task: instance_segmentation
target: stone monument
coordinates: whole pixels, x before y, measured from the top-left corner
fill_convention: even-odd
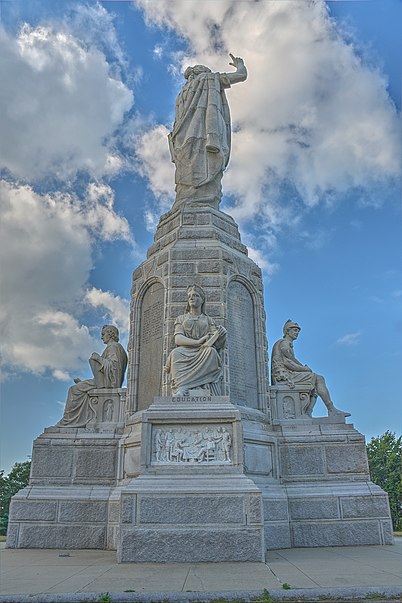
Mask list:
[[[219,210],[222,175],[230,155],[230,115],[224,89],[247,78],[244,61],[231,55],[234,73],[214,73],[199,64],[185,71],[186,82],[177,99],[175,124],[168,140],[176,167],[176,199],[171,210],[162,216],[146,259],[132,274],[127,390],[118,379],[95,387],[92,381],[70,390],[64,418],[54,427],[49,427],[34,443],[30,484],[12,499],[7,546],[23,548],[95,548],[116,550],[119,562],[168,562],[263,561],[267,549],[298,547],[393,543],[392,528],[387,495],[370,481],[364,437],[344,420],[349,414],[335,408],[322,377],[295,359],[292,345],[300,330],[296,323],[285,323],[284,338],[275,344],[272,356],[272,385],[268,380],[268,355],[261,269],[249,258],[233,218]],[[317,395],[321,396],[328,409],[328,417],[311,417]]]

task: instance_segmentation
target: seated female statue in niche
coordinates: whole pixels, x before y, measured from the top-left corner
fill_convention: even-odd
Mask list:
[[[175,343],[177,347],[173,349],[168,358],[165,369],[169,373],[172,392],[177,396],[187,395],[191,390],[200,388],[206,390],[212,395],[221,395],[222,363],[218,350],[224,347],[226,340],[226,329],[222,326],[217,326],[211,317],[205,313],[205,294],[202,288],[194,284],[187,287],[187,305],[185,314],[178,316],[175,322]]]
[[[82,381],[74,378],[75,384],[69,388],[68,394],[63,417],[57,424],[57,426],[64,427],[85,427],[91,417],[92,412],[89,405],[89,400],[91,395],[91,391],[96,388],[118,388],[122,385],[127,364],[127,355],[123,347],[119,342],[119,331],[114,325],[103,325],[101,333],[101,337],[106,346],[101,356],[94,351],[88,360],[95,378]]]

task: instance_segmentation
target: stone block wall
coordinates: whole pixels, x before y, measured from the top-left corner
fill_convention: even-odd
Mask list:
[[[209,207],[185,207],[162,216],[146,261],[133,272],[131,308],[131,328],[129,340],[128,397],[128,413],[148,408],[155,396],[171,395],[168,377],[163,368],[170,352],[174,346],[174,324],[177,317],[185,312],[187,287],[194,283],[200,285],[206,292],[206,311],[215,321],[228,329],[228,344],[221,353],[223,362],[223,384],[222,395],[230,395],[235,403],[249,406],[268,412],[269,408],[268,389],[268,359],[261,269],[247,256],[247,248],[241,243],[237,225],[230,216]]]
[[[49,487],[29,486],[13,497],[10,509],[10,520],[7,538],[7,546],[13,548],[103,549],[107,548],[108,503],[111,489],[103,488],[79,488],[75,487],[54,489]]]
[[[369,480],[369,472],[364,437],[354,429],[353,425],[344,423],[327,423],[325,418],[321,419],[314,419],[300,423],[296,421],[287,423],[279,428],[278,439],[280,474],[282,483],[329,481],[344,479]]]
[[[238,493],[208,492],[211,486],[207,484],[205,493],[197,492],[200,486],[194,486],[194,494],[191,494],[192,486],[191,481],[188,485],[189,492],[164,495],[160,492],[154,493],[124,494],[122,500],[122,520],[120,531],[118,549],[118,562],[165,562],[167,559],[172,562],[263,561],[264,553],[261,505],[261,497],[257,494],[243,494],[237,486]]]
[[[30,485],[90,485],[115,486],[117,478],[118,454],[118,446],[120,438],[118,434],[89,433],[83,429],[59,428],[52,428],[52,432],[44,433],[35,440],[33,446]]]

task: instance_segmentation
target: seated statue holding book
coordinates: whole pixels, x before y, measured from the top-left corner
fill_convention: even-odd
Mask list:
[[[178,316],[175,322],[174,338],[176,347],[170,353],[165,368],[170,377],[171,388],[174,395],[181,396],[187,395],[192,389],[204,389],[212,395],[221,395],[222,363],[219,352],[226,342],[226,329],[222,326],[215,324],[214,320],[205,313],[205,291],[199,286],[194,284],[187,287],[187,305],[185,314]]]

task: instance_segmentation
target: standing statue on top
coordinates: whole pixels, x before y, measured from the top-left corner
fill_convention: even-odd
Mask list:
[[[247,71],[242,58],[230,55],[236,71],[229,73],[213,73],[207,66],[197,65],[187,68],[184,75],[187,81],[177,97],[175,120],[172,132],[169,135],[169,143],[172,160],[176,167],[175,177],[176,195],[175,208],[187,203],[202,203],[218,209],[222,193],[221,183],[223,172],[228,164],[231,145],[231,133],[230,112],[225,93],[225,89],[236,83],[246,81]]]
[[[295,357],[293,347],[293,341],[297,339],[300,331],[300,326],[291,320],[287,320],[283,328],[283,338],[277,341],[273,346],[271,362],[271,379],[272,385],[279,384],[288,385],[291,389],[298,385],[306,386],[309,389],[312,402],[305,411],[310,417],[312,412],[317,396],[321,398],[327,408],[329,416],[336,415],[350,416],[350,413],[342,411],[336,408],[333,403],[326,385],[324,377],[313,372],[312,369],[298,361]]]

